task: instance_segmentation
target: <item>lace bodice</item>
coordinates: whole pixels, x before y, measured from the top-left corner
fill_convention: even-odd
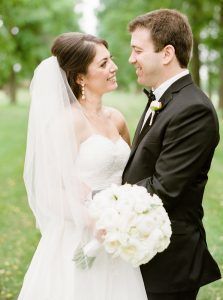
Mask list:
[[[121,182],[122,174],[130,153],[130,149],[128,145],[121,136],[115,141],[110,140],[104,136],[97,134],[93,134],[88,138],[80,145],[79,152],[76,162],[76,166],[80,177],[86,184],[94,190],[103,189],[114,183],[119,185]]]

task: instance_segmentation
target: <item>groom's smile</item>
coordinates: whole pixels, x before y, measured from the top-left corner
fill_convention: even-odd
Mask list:
[[[140,75],[140,71],[142,71],[142,68],[137,66],[136,67],[136,74],[139,75]]]
[[[139,81],[139,77],[142,77],[143,73],[142,68],[137,66],[136,67],[136,74],[138,78],[138,82]]]
[[[135,66],[136,70],[136,74],[138,78],[138,83],[146,86],[155,87],[159,78],[160,71],[160,67],[162,67],[162,52],[155,52],[155,47],[153,41],[151,37],[150,31],[145,28],[140,27],[136,29],[132,32],[131,42],[131,46],[132,50],[129,59],[129,63]]]

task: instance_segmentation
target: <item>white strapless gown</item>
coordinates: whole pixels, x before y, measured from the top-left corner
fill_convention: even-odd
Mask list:
[[[147,300],[146,294],[141,274],[139,268],[134,268],[129,264],[119,258],[114,259],[102,250],[98,255],[91,269],[89,270],[82,270],[76,269],[72,260],[74,254],[74,250],[77,246],[77,239],[74,226],[72,222],[66,222],[62,231],[58,232],[56,228],[53,229],[51,235],[43,236],[41,239],[25,277],[22,289],[19,296],[18,300]],[[76,162],[79,173],[84,182],[94,190],[101,190],[113,183],[117,184],[121,184],[122,173],[128,159],[130,151],[129,146],[121,137],[117,140],[113,141],[101,135],[93,134],[81,144]]]

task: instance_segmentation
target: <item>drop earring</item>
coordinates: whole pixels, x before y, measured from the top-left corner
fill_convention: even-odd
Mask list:
[[[85,86],[83,82],[81,85],[81,99],[84,100],[86,99],[85,92]]]

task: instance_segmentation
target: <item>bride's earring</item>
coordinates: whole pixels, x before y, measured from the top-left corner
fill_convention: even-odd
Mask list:
[[[86,99],[85,92],[85,86],[83,82],[81,85],[81,99],[84,100]]]

